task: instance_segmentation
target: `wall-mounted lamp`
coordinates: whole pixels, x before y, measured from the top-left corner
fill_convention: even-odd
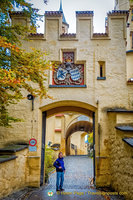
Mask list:
[[[130,27],[130,23],[127,23],[127,28]]]
[[[34,109],[34,98],[35,98],[32,94],[28,94],[27,97],[28,100],[32,100],[32,112]]]

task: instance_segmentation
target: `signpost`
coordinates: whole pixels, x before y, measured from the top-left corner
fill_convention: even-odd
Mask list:
[[[28,151],[33,152],[37,151],[37,146],[36,148],[37,140],[35,138],[31,138],[29,141],[29,146],[30,144],[29,149],[30,150]]]

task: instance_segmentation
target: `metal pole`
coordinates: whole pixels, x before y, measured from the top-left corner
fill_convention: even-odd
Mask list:
[[[43,185],[44,181],[44,166],[45,152],[45,143],[46,129],[46,118],[47,114],[48,113],[44,112],[42,114],[42,140],[41,155],[41,172],[40,181],[40,185]]]
[[[95,180],[96,182],[95,177],[95,112],[93,112],[93,176],[94,180],[93,178],[94,182],[94,186],[95,184]]]

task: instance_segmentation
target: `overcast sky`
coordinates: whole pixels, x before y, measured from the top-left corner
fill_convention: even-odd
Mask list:
[[[105,18],[107,14],[107,12],[113,10],[114,8],[114,1],[116,0],[62,0],[63,2],[63,9],[66,20],[69,25],[69,32],[71,33],[75,33],[76,31],[76,22],[75,11],[84,11],[93,10],[94,12],[94,32],[105,32]],[[40,14],[44,15],[45,11],[58,11],[60,6],[60,0],[48,0],[48,4],[46,6],[43,2],[43,0],[28,0],[35,5],[33,6],[40,9]],[[44,26],[42,22],[40,25],[40,27],[38,30],[39,33],[43,33],[44,31]]]

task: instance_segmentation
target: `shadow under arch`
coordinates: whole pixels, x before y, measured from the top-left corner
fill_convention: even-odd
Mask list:
[[[70,125],[66,131],[66,135],[65,133],[66,137],[66,139],[69,139],[67,138],[75,132],[80,131],[88,132],[92,132],[93,128],[93,124],[91,122],[87,121],[78,121]]]
[[[46,126],[46,118],[54,115],[60,113],[67,112],[71,112],[80,113],[93,118],[93,140],[94,142],[95,140],[95,113],[97,109],[96,104],[95,106],[81,101],[67,100],[63,100],[61,101],[57,101],[53,103],[50,103],[46,105],[40,107],[40,109],[42,113],[42,139],[41,156],[41,168],[40,181],[40,185],[43,185],[44,181],[44,166],[45,144]],[[93,160],[94,170],[94,184],[95,182],[95,147],[94,148]],[[95,141],[93,144],[94,147],[95,145]]]
[[[47,117],[49,117],[56,114],[64,112],[75,112],[79,113],[89,116],[93,117],[92,116],[93,112],[95,112],[97,108],[96,106],[89,104],[85,103],[85,102],[70,100],[62,100],[64,101],[59,101],[45,105],[45,106],[40,107],[40,110],[43,112],[47,112]]]

